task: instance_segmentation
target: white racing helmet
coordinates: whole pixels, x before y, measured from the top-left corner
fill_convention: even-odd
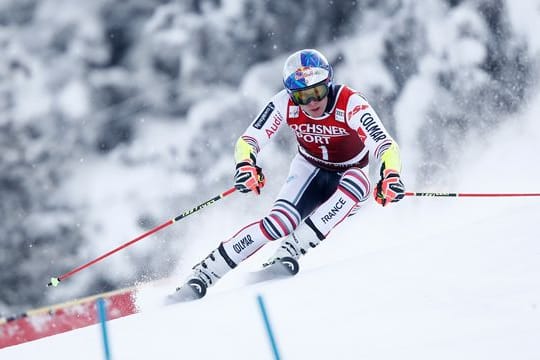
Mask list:
[[[289,56],[286,61],[283,70],[283,82],[292,100],[297,104],[305,104],[314,99],[319,101],[328,94],[328,89],[333,79],[333,70],[325,56],[318,51],[313,49],[305,49],[296,52]],[[302,90],[313,89],[307,93]]]

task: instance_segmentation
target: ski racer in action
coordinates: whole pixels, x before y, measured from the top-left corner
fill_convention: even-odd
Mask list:
[[[333,228],[355,212],[369,197],[372,191],[367,174],[369,155],[379,163],[380,179],[373,189],[375,200],[383,206],[399,201],[404,197],[405,189],[400,177],[401,163],[398,145],[388,133],[378,116],[366,99],[355,90],[347,86],[334,84],[332,67],[324,56],[318,50],[304,49],[289,56],[284,65],[283,78],[285,89],[274,95],[237,141],[234,154],[236,165],[234,185],[237,190],[244,193],[253,192],[259,194],[265,182],[261,168],[257,166],[257,155],[279,130],[286,127],[292,129],[298,144],[298,152],[292,161],[288,176],[267,216],[242,228],[232,237],[224,241],[203,260],[193,267],[193,271],[181,288],[190,287],[198,297],[204,296],[208,287],[212,286],[227,273],[267,243],[282,239],[277,250],[264,266],[286,259],[294,262],[325,239]]]

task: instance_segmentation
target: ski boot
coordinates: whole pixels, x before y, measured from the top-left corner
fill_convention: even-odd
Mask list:
[[[221,244],[220,247],[212,252],[202,261],[193,267],[193,272],[188,277],[184,284],[177,288],[176,293],[172,295],[175,296],[179,299],[199,299],[205,296],[208,288],[212,286],[223,276],[232,269],[234,264],[228,262],[221,254],[223,250]]]
[[[275,253],[263,264],[263,267],[267,267],[279,261],[290,267],[293,271],[295,268],[298,273],[298,260],[301,256],[306,254],[309,248],[315,248],[324,237],[314,226],[308,217],[306,221],[299,225],[297,229],[289,236],[282,240],[282,241]]]

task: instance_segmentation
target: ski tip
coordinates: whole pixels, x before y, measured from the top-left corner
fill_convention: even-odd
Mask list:
[[[166,305],[189,301],[196,300],[200,299],[206,295],[207,289],[206,284],[202,281],[198,279],[190,279],[186,284],[177,288],[176,289],[175,293],[168,295],[165,301]]]
[[[296,275],[299,271],[299,264],[297,260],[291,257],[284,257],[279,260],[279,262],[284,266],[285,266],[290,273],[292,275]]]
[[[299,264],[297,260],[295,258],[291,257],[282,257],[284,258],[279,258],[269,261],[266,262],[262,264],[262,268],[261,270],[269,269],[279,264],[280,265],[286,269],[288,273],[292,275],[296,275],[299,271]]]
[[[207,291],[207,287],[205,283],[202,280],[198,279],[190,279],[187,283],[187,285],[195,294],[198,298],[201,298],[205,296]]]

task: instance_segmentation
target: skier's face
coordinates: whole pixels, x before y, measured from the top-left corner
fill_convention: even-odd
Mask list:
[[[319,101],[313,100],[306,105],[300,105],[301,109],[310,116],[313,117],[319,117],[323,115],[325,111],[328,101],[328,97],[324,97],[323,99]]]

